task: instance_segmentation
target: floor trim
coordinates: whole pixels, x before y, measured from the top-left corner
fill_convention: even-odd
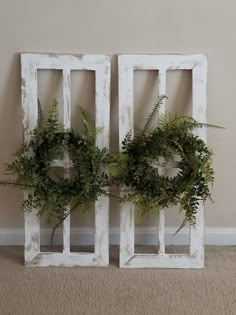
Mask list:
[[[205,245],[236,245],[236,228],[232,227],[231,228],[219,227],[206,227],[205,232]],[[0,246],[24,245],[24,229],[0,229]],[[94,232],[93,228],[71,228],[71,245],[93,245]],[[153,245],[157,244],[158,234],[158,230],[153,227],[138,227],[136,230],[135,240],[136,238],[136,244],[143,245]],[[187,229],[182,229],[177,235],[173,236],[177,228],[175,227],[168,227],[165,235],[166,245],[185,245],[189,243],[189,234]],[[113,227],[110,230],[110,245],[119,245],[119,228]],[[41,245],[48,245],[49,243],[51,231],[50,229],[41,229]],[[61,244],[62,240],[62,230],[58,229],[54,239],[54,244],[57,245]]]

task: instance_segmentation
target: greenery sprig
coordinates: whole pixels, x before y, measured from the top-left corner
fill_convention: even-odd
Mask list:
[[[122,202],[132,202],[136,207],[138,219],[148,213],[158,213],[162,209],[180,205],[181,210],[185,211],[185,217],[181,228],[188,222],[194,226],[196,222],[196,215],[200,204],[211,197],[209,188],[209,184],[213,184],[214,180],[214,172],[212,166],[212,159],[213,153],[207,146],[204,141],[194,134],[195,128],[212,127],[216,126],[200,123],[188,116],[162,115],[159,120],[159,126],[152,128],[153,121],[158,112],[164,97],[163,95],[154,107],[151,113],[148,117],[145,125],[143,129],[137,131],[133,138],[129,132],[123,142],[122,153],[114,155],[110,166],[110,170],[113,184],[119,185],[123,191],[121,198]],[[178,169],[177,175],[173,177],[167,176],[162,170],[169,164]],[[178,163],[174,162],[178,156]]]
[[[15,152],[15,159],[7,168],[7,174],[16,178],[0,181],[0,185],[18,188],[26,191],[27,195],[21,207],[26,211],[38,210],[38,216],[47,216],[49,221],[54,220],[52,238],[57,227],[73,212],[79,207],[85,209],[89,208],[93,202],[103,195],[109,196],[108,187],[115,184],[120,187],[122,191],[121,202],[132,202],[136,207],[139,218],[150,212],[158,213],[162,209],[178,205],[185,215],[182,227],[188,222],[194,226],[196,222],[196,216],[199,206],[211,197],[209,187],[214,181],[214,173],[212,165],[212,152],[203,141],[194,132],[195,128],[213,127],[217,126],[200,123],[188,116],[160,115],[158,126],[153,127],[153,123],[166,96],[161,96],[148,117],[143,129],[137,130],[133,138],[130,131],[123,141],[122,153],[109,154],[107,148],[98,148],[95,143],[97,133],[101,132],[101,128],[95,128],[88,114],[82,109],[81,113],[84,129],[84,133],[78,133],[71,129],[67,130],[59,121],[58,112],[58,104],[55,99],[50,105],[47,120],[43,117],[40,104],[38,102],[38,120],[35,129],[30,133],[29,142],[24,144]],[[177,176],[167,176],[163,171],[169,165],[178,169]],[[63,170],[63,161],[67,163],[66,174]],[[60,160],[60,164],[54,162]]]
[[[107,170],[108,152],[106,148],[101,149],[95,146],[95,139],[97,131],[88,117],[84,110],[82,113],[82,118],[84,126],[84,133],[81,134],[71,129],[67,130],[59,123],[58,114],[58,105],[56,99],[49,105],[48,118],[44,120],[39,106],[39,117],[36,128],[30,134],[30,139],[28,143],[22,145],[20,149],[15,153],[15,159],[7,168],[7,174],[15,176],[15,180],[0,181],[1,185],[19,188],[27,191],[27,198],[24,199],[22,206],[24,210],[29,212],[33,209],[38,209],[38,216],[46,215],[49,221],[54,221],[54,230],[64,221],[67,216],[73,212],[79,207],[86,209],[103,194],[107,194],[108,178]],[[67,176],[64,176],[63,161],[66,152],[69,156],[71,162],[67,170]],[[55,167],[55,161],[60,160],[59,166]]]

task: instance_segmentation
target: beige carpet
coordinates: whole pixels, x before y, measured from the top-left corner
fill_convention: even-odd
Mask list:
[[[236,314],[236,247],[206,247],[206,266],[204,270],[126,270],[122,270],[117,267],[117,258],[118,252],[117,248],[111,248],[112,264],[109,268],[24,268],[23,263],[23,249],[19,247],[0,247],[0,315],[83,315],[114,315],[146,315],[159,314],[169,315],[188,314],[213,315]]]

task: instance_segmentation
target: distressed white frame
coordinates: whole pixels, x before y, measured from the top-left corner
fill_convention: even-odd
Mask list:
[[[110,81],[111,65],[109,56],[101,55],[62,55],[21,53],[22,93],[22,105],[24,113],[23,126],[24,124],[24,138],[27,142],[29,138],[29,132],[36,126],[37,120],[37,70],[42,69],[53,69],[62,70],[63,76],[63,94],[64,124],[66,128],[70,128],[71,117],[71,77],[70,75],[72,70],[90,70],[95,71],[95,96],[96,126],[102,127],[102,133],[97,136],[96,145],[100,147],[109,147],[110,121]],[[40,252],[40,223],[37,214],[37,209],[32,209],[32,212],[25,214],[25,266],[62,266],[66,267],[81,266],[107,266],[109,263],[109,239],[108,235],[109,213],[109,198],[101,197],[95,204],[95,234],[94,253],[70,252],[70,216],[65,220],[63,226],[63,252]],[[69,160],[67,155],[62,163],[65,169],[65,176],[67,176],[67,172]]]
[[[207,59],[205,55],[201,54],[192,54],[190,55],[119,55],[118,59],[119,73],[119,142],[120,150],[122,150],[122,141],[128,132],[134,128],[133,80],[134,70],[159,70],[159,95],[166,95],[166,74],[167,70],[192,70],[192,115],[197,121],[205,123],[206,119],[207,83]],[[136,254],[134,251],[135,219],[134,213],[135,209],[131,203],[121,204],[120,214],[121,226],[120,237],[120,268],[204,268],[204,207],[202,203],[198,208],[196,227],[190,227],[190,249],[189,254],[165,254],[165,217],[164,210],[161,211],[159,219],[159,252],[155,254]],[[206,142],[206,131],[203,127],[202,129],[197,130],[196,134]],[[160,109],[160,113],[165,112],[165,99],[163,105]]]

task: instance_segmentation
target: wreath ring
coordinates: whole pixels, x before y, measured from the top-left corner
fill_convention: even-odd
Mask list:
[[[52,238],[57,227],[64,221],[67,216],[79,208],[87,209],[103,194],[107,195],[108,177],[106,169],[106,165],[108,161],[108,150],[105,148],[98,148],[95,144],[95,139],[97,130],[89,119],[84,111],[82,111],[82,117],[85,131],[82,134],[71,129],[65,130],[58,118],[58,104],[55,99],[49,106],[48,117],[45,121],[41,114],[41,109],[39,106],[39,118],[36,126],[30,133],[29,141],[21,146],[19,150],[15,153],[15,160],[7,166],[6,174],[16,176],[16,180],[12,180],[0,181],[1,185],[14,187],[22,189],[27,192],[27,196],[23,202],[22,207],[25,211],[30,212],[34,209],[38,209],[38,216],[47,215],[48,221],[52,220],[56,221],[53,228]],[[65,152],[70,165],[67,176],[62,176],[56,171],[55,166],[63,167]],[[62,163],[55,163],[55,161],[61,161]]]
[[[213,183],[214,179],[214,173],[212,167],[212,153],[202,139],[192,133],[190,129],[197,126],[204,127],[193,120],[186,122],[184,119],[178,124],[170,122],[147,133],[139,131],[133,140],[129,133],[123,142],[123,150],[119,157],[120,171],[113,178],[114,182],[120,183],[123,187],[127,187],[122,194],[122,200],[132,202],[137,206],[138,216],[142,216],[151,212],[158,212],[162,209],[180,205],[181,210],[185,210],[185,217],[181,228],[188,222],[194,226],[196,222],[196,216],[200,203],[210,198],[209,183]],[[179,161],[173,166],[179,169],[176,176],[168,176],[159,171],[160,168],[164,168],[169,164],[173,164],[177,154]]]
[[[106,161],[106,150],[100,149],[94,145],[94,143],[87,138],[72,130],[52,133],[50,136],[48,132],[42,132],[37,138],[36,142],[34,136],[28,145],[31,150],[31,154],[29,160],[33,162],[31,169],[34,185],[33,196],[35,205],[40,208],[39,215],[47,208],[54,216],[63,219],[67,216],[79,206],[88,206],[102,194],[105,194],[105,187],[107,187],[108,178],[103,168]],[[69,170],[70,176],[62,177],[53,171],[53,166],[52,161],[58,159],[63,160],[64,152],[68,152],[70,159],[70,165]],[[70,208],[66,207],[70,204]]]

